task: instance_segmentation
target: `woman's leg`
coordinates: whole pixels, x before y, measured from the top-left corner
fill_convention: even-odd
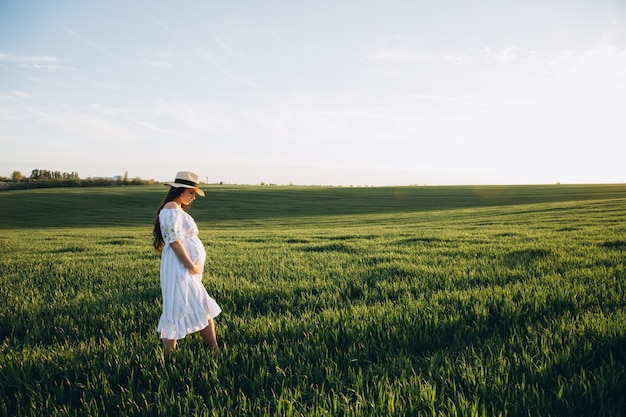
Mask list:
[[[205,345],[213,347],[217,352],[221,352],[216,337],[214,323],[213,319],[209,317],[208,322],[208,326],[207,326],[199,332],[205,344]]]
[[[176,348],[177,344],[177,340],[175,339],[161,339],[163,344],[164,351],[165,353],[169,353],[172,349]]]

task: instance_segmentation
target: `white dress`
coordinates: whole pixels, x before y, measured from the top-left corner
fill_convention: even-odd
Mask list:
[[[187,335],[203,329],[208,325],[208,318],[213,318],[220,314],[222,310],[214,299],[210,297],[202,283],[202,273],[206,257],[204,246],[198,236],[198,229],[192,217],[180,207],[175,209],[162,209],[159,214],[160,227],[165,244],[161,256],[160,280],[162,292],[163,311],[157,329],[162,339],[178,340],[183,338]],[[185,248],[190,258],[194,264],[200,265],[200,273],[192,276],[189,271],[178,258],[169,244],[178,240]]]

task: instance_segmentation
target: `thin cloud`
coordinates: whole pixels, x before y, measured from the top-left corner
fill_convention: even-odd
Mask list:
[[[31,76],[35,72],[23,71],[24,70],[47,71],[75,71],[75,68],[70,66],[62,65],[62,60],[58,58],[47,56],[17,56],[10,54],[0,52],[0,62],[7,62],[9,69],[22,77],[37,82],[46,82],[48,81]]]
[[[502,49],[498,51],[494,51],[488,46],[483,49],[483,59],[486,61],[495,61],[501,63],[510,63],[519,60],[517,53],[519,49],[517,46],[513,45]]]
[[[103,54],[108,56],[113,59],[117,60],[117,58],[109,51],[92,41],[60,23],[57,22],[57,26],[58,26],[72,36],[84,44],[102,53]]]
[[[0,61],[16,64],[21,68],[26,68],[38,70],[65,70],[74,71],[75,68],[62,65],[60,64],[64,61],[56,57],[44,56],[17,56],[10,54],[0,52]]]
[[[54,64],[60,62],[61,60],[57,58],[48,56],[17,56],[1,52],[0,53],[0,61],[4,61],[21,64]]]
[[[437,63],[460,64],[464,63],[467,58],[466,54],[458,53],[453,53],[431,54],[420,52],[421,46],[420,42],[397,38],[390,41],[381,41],[367,48],[362,55],[366,60],[383,62],[400,63]]]
[[[199,48],[197,50],[198,54],[208,62],[211,67],[217,70],[227,77],[241,84],[251,87],[257,88],[261,88],[261,85],[253,81],[237,75],[227,70],[221,65],[216,62],[213,58],[213,54],[205,49]]]
[[[386,43],[380,43],[367,49],[364,54],[364,57],[369,60],[378,61],[411,62],[419,62],[430,61],[431,58],[417,53],[412,47],[404,45],[393,45]]]
[[[149,52],[150,56],[144,59],[143,62],[146,65],[153,67],[174,68],[178,66],[179,60],[175,54],[171,52],[164,50],[153,50],[155,51]]]
[[[229,57],[237,58],[241,58],[241,54],[238,53],[226,44],[220,37],[216,36],[214,38],[215,41]]]
[[[149,66],[157,67],[174,68],[175,66],[174,64],[160,61],[149,61],[145,63]]]
[[[147,17],[164,30],[177,38],[185,40],[185,37],[180,33],[174,30],[169,26],[164,23],[156,17],[148,12],[144,10],[143,11],[143,12]]]
[[[526,66],[538,66],[545,67],[554,65],[560,63],[566,63],[571,61],[573,52],[564,50],[556,53],[540,53],[536,51],[523,48],[516,45],[512,45],[497,49],[493,49],[489,46],[482,47],[482,55],[477,59],[487,64],[496,63],[494,64],[513,65],[522,64]]]
[[[75,67],[70,67],[58,65],[47,65],[35,64],[29,65],[23,64],[19,67],[25,68],[29,68],[41,70],[53,70],[51,71],[60,70],[75,71]]]
[[[24,98],[24,99],[33,97],[33,95],[29,93],[21,91],[11,91],[11,95],[18,98]]]

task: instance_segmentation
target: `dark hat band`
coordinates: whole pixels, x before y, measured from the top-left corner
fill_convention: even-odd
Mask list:
[[[195,187],[199,186],[197,185],[199,184],[192,181],[181,179],[175,179],[175,181],[173,182],[183,184]]]

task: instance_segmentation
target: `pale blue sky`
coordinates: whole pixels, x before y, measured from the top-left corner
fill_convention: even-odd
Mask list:
[[[77,173],[82,177],[124,175],[170,181],[178,170],[193,170],[207,182],[357,185],[560,183],[626,182],[626,3],[622,0],[448,0],[226,1],[192,0],[170,1],[115,0],[99,1],[0,0],[0,177],[17,170],[28,176],[34,168]]]

